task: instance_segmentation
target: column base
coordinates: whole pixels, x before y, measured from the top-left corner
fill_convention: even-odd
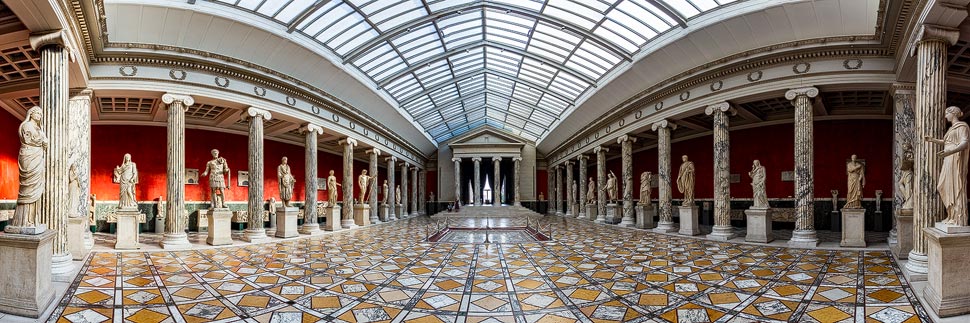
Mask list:
[[[353,220],[355,225],[360,226],[366,226],[370,224],[370,206],[365,204],[359,204],[354,206],[353,215]]]
[[[865,224],[865,209],[857,208],[859,209],[843,208],[841,213],[842,221],[842,239],[839,246],[846,247],[866,247],[864,226]]]
[[[340,221],[341,225],[341,228],[346,229],[350,229],[357,228],[358,226],[354,221],[354,219],[344,219]]]
[[[515,201],[513,205],[513,206],[520,207],[522,206],[520,201]]]
[[[270,237],[266,235],[265,229],[245,229],[245,235],[243,240],[250,243],[262,243],[270,241]],[[231,245],[231,234],[229,240]]]
[[[324,231],[320,229],[320,225],[317,223],[311,223],[305,222],[304,224],[299,227],[298,232],[301,234],[312,235],[319,234],[323,232]]]
[[[895,219],[895,229],[896,233],[894,241],[890,243],[891,252],[895,255],[897,259],[907,259],[909,253],[913,247],[913,224],[912,209],[901,209],[896,211],[894,215]]]
[[[756,208],[752,207],[744,211],[746,216],[747,223],[746,228],[747,232],[745,237],[745,241],[749,242],[768,243],[774,240],[773,234],[771,213],[769,208]]]
[[[71,254],[69,252],[62,254],[58,255],[56,254],[52,256],[51,261],[51,275],[55,276],[70,275],[75,268]]]
[[[232,244],[231,233],[231,222],[233,214],[228,208],[220,208],[216,209],[210,209],[207,216],[208,235],[206,241],[210,245],[228,245]],[[266,236],[264,232],[262,236]],[[204,213],[201,211],[197,213]]]
[[[379,216],[379,208],[375,207],[371,207],[373,208],[370,208],[369,221],[372,224],[378,224],[382,223]]]
[[[137,209],[131,210],[123,210],[119,209],[116,213],[117,225],[115,249],[124,250],[133,250],[139,248],[139,238],[140,232],[139,218],[142,214]]]
[[[280,238],[289,238],[299,236],[298,224],[297,226],[299,209],[295,207],[278,207],[276,211],[277,215],[275,220],[276,220],[274,236]],[[319,233],[319,227],[314,223],[308,227],[316,227]]]
[[[791,240],[789,240],[788,245],[789,247],[800,248],[813,248],[817,247],[818,243],[817,235],[815,230],[794,230],[792,234]]]
[[[68,218],[66,233],[67,242],[66,244],[70,251],[74,260],[83,260],[90,251],[93,246],[93,238],[89,247],[88,238],[91,234],[86,217],[76,217],[74,218]]]
[[[52,283],[51,263],[52,259],[52,244],[55,232],[49,231],[44,233],[35,235],[11,234],[0,235],[0,259],[11,260],[4,263],[4,274],[0,276],[0,304],[0,312],[10,314],[34,318],[39,318],[54,300],[54,289]]]
[[[416,212],[412,212],[409,217],[416,217],[420,215],[420,214]]]
[[[330,207],[324,208],[324,220],[325,220],[322,224],[324,230],[329,231],[337,231],[342,229],[340,223],[340,219],[341,207],[339,206]]]
[[[929,269],[928,258],[926,254],[919,253],[914,250],[910,250],[905,268],[909,272],[908,278],[910,282],[917,281],[926,281]]]
[[[637,223],[635,217],[635,211],[631,208],[629,214],[627,208],[623,208],[621,212],[623,213],[620,223],[617,225],[624,227],[629,227],[631,228],[636,227]]]
[[[928,275],[928,284],[923,291],[924,298],[931,309],[940,317],[947,317],[970,313],[970,269],[966,265],[970,260],[970,233],[948,233],[936,228],[923,228],[926,237],[929,268]],[[957,227],[965,229],[961,231],[970,231],[970,227]]]
[[[186,232],[176,232],[174,233],[164,233],[163,239],[160,243],[161,248],[165,250],[173,250],[186,249],[192,247],[192,244],[188,241]]]
[[[730,225],[722,226],[715,225],[712,229],[712,233],[709,234],[705,237],[711,240],[723,241],[727,241],[735,237],[732,227]]]
[[[678,208],[680,223],[680,230],[677,232],[682,235],[694,236],[700,234],[699,223],[698,224],[699,216],[699,208],[695,206],[680,206]]]
[[[653,232],[664,233],[668,233],[677,232],[678,230],[674,222],[670,221],[666,222],[662,220],[658,222],[657,227],[652,230]]]

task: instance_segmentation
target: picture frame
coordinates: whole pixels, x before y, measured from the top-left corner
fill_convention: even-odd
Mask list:
[[[326,183],[327,179],[325,178],[317,178],[317,190],[320,191],[326,191],[327,189],[327,185]]]
[[[186,169],[185,170],[185,184],[188,185],[198,185],[199,183],[199,170],[197,169],[192,169],[188,168]]]
[[[783,171],[781,174],[781,180],[784,182],[790,182],[794,181],[794,171]]]
[[[249,171],[238,171],[237,179],[237,183],[239,187],[248,187],[249,185]]]

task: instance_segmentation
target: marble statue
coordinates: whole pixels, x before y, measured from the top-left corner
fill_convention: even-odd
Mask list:
[[[19,188],[16,209],[10,225],[5,228],[5,232],[12,233],[26,233],[39,234],[46,231],[46,226],[42,224],[38,226],[37,219],[37,202],[43,194],[45,186],[45,157],[48,144],[48,139],[41,127],[42,111],[40,107],[35,106],[28,110],[26,117],[18,129],[21,145],[18,155],[19,181]],[[25,230],[21,228],[37,228],[33,230]]]
[[[640,182],[640,186],[639,205],[651,205],[651,190],[652,172],[646,171],[641,173]]]
[[[333,170],[330,170],[327,178],[328,202],[329,207],[333,207],[337,205],[338,200],[337,191],[337,187],[342,185],[338,183]]]
[[[693,162],[689,161],[687,155],[682,155],[682,162],[677,180],[677,185],[678,191],[684,195],[682,205],[685,206],[691,206],[694,202],[694,188],[695,176],[694,172],[695,170]]]
[[[371,181],[376,181],[376,177],[367,175],[368,170],[364,169],[361,173],[358,178],[358,183],[361,191],[360,196],[360,203],[365,203],[369,191],[368,187]]]
[[[540,192],[538,197],[540,201],[545,201],[545,197],[543,192]]]
[[[574,202],[578,203],[578,186],[577,182],[574,182],[570,184],[570,197],[572,197]]]
[[[754,160],[752,168],[749,172],[749,176],[751,179],[751,184],[753,192],[753,208],[768,208],[769,206],[766,194],[766,188],[765,184],[766,178],[766,169],[761,165],[759,160]]]
[[[388,184],[387,180],[385,179],[382,186],[382,192],[383,194],[382,203],[387,204],[388,202],[389,187]]]
[[[280,199],[283,203],[283,207],[289,207],[293,196],[295,181],[295,177],[292,175],[290,166],[288,164],[288,157],[282,157],[281,162],[277,169]]]
[[[268,202],[268,214],[275,215],[276,213],[276,205],[277,203],[275,198],[271,196]]]
[[[968,222],[966,206],[967,196],[966,192],[968,169],[968,142],[970,142],[970,128],[965,122],[959,121],[963,114],[959,107],[952,106],[945,109],[945,117],[952,125],[946,132],[943,139],[924,137],[925,142],[943,145],[943,149],[936,154],[943,158],[940,174],[937,183],[937,191],[947,211],[947,217],[941,223],[958,226],[967,226]]]
[[[831,199],[832,205],[832,210],[834,211],[838,210],[837,203],[838,205],[838,190],[831,190],[830,192],[832,196],[832,201]]]
[[[211,196],[211,208],[226,208],[225,201],[224,191],[229,189],[228,183],[231,181],[223,176],[224,175],[231,177],[230,169],[225,159],[219,156],[219,149],[212,149],[211,152],[213,159],[207,162],[205,171],[203,172],[202,176],[208,176]]]
[[[430,197],[429,201],[434,202],[436,202],[435,198],[435,194],[432,192],[430,192]]]
[[[865,166],[861,162],[857,160],[857,156],[853,154],[850,158],[846,165],[848,187],[847,190],[846,202],[843,208],[862,208],[861,202],[862,194],[862,189],[865,185]]]
[[[401,191],[400,185],[397,185],[395,189],[395,204],[401,204],[402,200]]]
[[[164,220],[167,213],[167,208],[166,210],[167,203],[163,198],[162,196],[158,196],[157,200],[159,201],[157,207],[157,211],[156,218],[159,219]]]
[[[587,204],[595,203],[596,201],[596,184],[592,177],[589,177],[588,181],[587,196],[586,195]]]
[[[901,173],[899,181],[897,185],[902,197],[902,202],[901,209],[913,209],[913,203],[912,199],[913,189],[913,164],[914,166],[912,145],[908,144],[903,144],[903,156],[900,165]]]
[[[616,200],[617,192],[617,186],[615,174],[610,170],[604,189],[607,193],[609,201],[611,202]]]
[[[881,203],[883,192],[882,190],[875,190],[875,195],[876,197],[875,202],[876,212],[881,212]]]
[[[96,194],[91,194],[89,200],[88,211],[89,221],[89,225],[95,225],[96,211],[95,207],[96,203],[96,198],[97,198]]]
[[[139,183],[137,167],[135,163],[131,161],[131,155],[126,153],[123,157],[123,161],[121,165],[115,167],[113,173],[112,182],[119,184],[119,209],[137,209],[137,202],[135,192],[135,186]]]

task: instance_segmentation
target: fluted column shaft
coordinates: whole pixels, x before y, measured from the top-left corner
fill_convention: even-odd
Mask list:
[[[454,171],[455,175],[454,180],[454,187],[455,201],[459,201],[461,205],[461,182],[460,178],[461,170],[461,158],[457,157],[451,159],[454,165]]]
[[[795,138],[794,149],[795,165],[794,169],[795,199],[795,229],[789,244],[806,247],[813,247],[817,245],[817,239],[814,226],[814,174],[813,131],[813,112],[812,99],[818,95],[818,89],[813,87],[807,87],[786,91],[786,99],[791,100],[795,109],[794,118]]]
[[[894,212],[902,209],[904,201],[903,192],[899,185],[902,177],[902,162],[906,158],[904,155],[906,148],[913,149],[916,143],[915,130],[915,123],[914,102],[915,98],[914,85],[910,84],[894,84],[894,147],[893,170],[893,208]],[[892,227],[889,240],[891,244],[896,243],[897,228],[897,224],[894,216]],[[907,236],[907,240],[911,238]]]
[[[493,167],[493,191],[493,198],[492,202],[493,206],[501,206],[500,195],[501,191],[500,189],[501,185],[500,170],[501,157],[492,157]]]
[[[87,219],[89,201],[91,188],[90,184],[91,172],[91,100],[93,92],[89,89],[78,91],[72,91],[69,103],[71,115],[70,139],[71,155],[71,161],[75,167],[79,191],[70,205],[76,207],[69,211],[74,216],[82,216]]]
[[[250,107],[247,111],[247,116],[250,122],[249,137],[249,151],[248,162],[250,177],[248,192],[248,225],[246,231],[246,235],[249,240],[267,238],[264,227],[263,213],[264,157],[264,146],[263,142],[264,136],[264,121],[271,120],[271,114],[266,110]]]
[[[565,166],[565,176],[566,176],[564,188],[566,204],[564,214],[567,216],[576,216],[572,212],[572,207],[574,203],[574,197],[572,192],[573,178],[573,163],[567,160],[563,165]]]
[[[411,196],[410,200],[411,204],[411,215],[416,216],[418,212],[418,182],[419,182],[417,178],[418,174],[418,170],[417,165],[411,168]]]
[[[712,234],[707,237],[724,241],[734,236],[730,221],[730,150],[729,127],[729,114],[735,114],[729,103],[723,102],[706,107],[706,114],[713,116],[713,127],[714,193],[714,218],[715,222]]]
[[[401,210],[399,216],[403,217],[407,217],[410,213],[408,212],[409,200],[409,174],[408,176],[410,165],[406,162],[402,162],[400,171],[401,173]]]
[[[596,165],[597,175],[596,183],[597,191],[597,216],[596,221],[600,222],[605,219],[606,209],[606,202],[607,194],[605,190],[606,176],[606,152],[608,152],[608,148],[602,147],[597,147],[593,149],[596,156],[597,167]]]
[[[323,128],[312,124],[306,124],[300,129],[305,136],[305,194],[304,217],[304,223],[300,228],[300,233],[307,234],[317,233],[321,231],[317,220],[319,216],[317,213],[318,161],[317,149],[318,143],[318,136],[323,134]]]
[[[622,170],[621,174],[623,181],[623,194],[622,198],[623,202],[623,213],[620,225],[633,227],[635,224],[635,213],[633,201],[633,177],[632,154],[632,145],[636,138],[625,135],[618,138],[618,142],[621,146],[621,154]]]
[[[658,202],[659,214],[658,229],[664,227],[668,228],[673,225],[672,214],[671,170],[671,151],[670,133],[673,126],[665,120],[654,124],[651,128],[657,132],[658,142]]]
[[[578,175],[578,202],[579,207],[578,216],[580,218],[585,218],[587,217],[585,208],[586,204],[587,186],[587,178],[588,156],[582,154],[577,157],[579,166]]]
[[[164,237],[161,246],[165,249],[178,249],[191,247],[186,232],[188,221],[185,206],[185,120],[184,113],[188,107],[194,104],[194,99],[188,95],[166,94],[162,96],[163,103],[167,104],[167,170],[166,181],[167,188],[166,221]]]
[[[520,191],[520,179],[522,175],[521,171],[520,166],[522,159],[521,157],[512,157],[513,163],[513,194],[514,206],[521,206]]]
[[[371,183],[368,187],[370,192],[368,194],[369,197],[367,202],[370,206],[370,215],[369,219],[371,223],[380,223],[378,207],[378,186],[380,182],[378,175],[378,158],[381,152],[374,147],[366,152],[369,156],[369,168],[368,172],[371,177],[372,175]]]
[[[474,164],[473,179],[473,187],[474,205],[478,206],[482,205],[481,191],[480,174],[480,167],[481,157],[473,157],[472,160]]]
[[[356,227],[353,218],[353,208],[354,204],[353,191],[354,186],[353,175],[353,150],[357,143],[355,139],[347,137],[339,142],[343,147],[343,172],[342,174],[343,182],[342,186],[343,190],[343,205],[341,209],[342,216],[341,227],[346,228]]]
[[[396,200],[395,185],[396,181],[395,176],[397,158],[394,156],[386,158],[387,164],[388,176],[388,180],[389,186],[387,194],[387,202],[390,206],[386,208],[389,210],[387,215],[385,215],[388,220],[397,220],[396,211]]]
[[[426,170],[420,169],[418,171],[418,214],[426,214],[427,192],[427,177]]]
[[[556,170],[556,209],[558,215],[564,215],[565,213],[563,207],[564,202],[563,185],[564,187],[563,170],[566,165],[557,165]]]

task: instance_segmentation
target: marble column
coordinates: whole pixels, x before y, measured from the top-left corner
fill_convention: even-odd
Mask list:
[[[353,218],[354,204],[354,199],[353,190],[354,186],[353,173],[353,150],[357,143],[355,139],[348,137],[338,141],[343,148],[343,161],[342,184],[343,204],[341,210],[342,214],[341,227],[347,229],[357,227]]]
[[[401,162],[401,186],[401,210],[399,216],[403,218],[408,216],[411,214],[408,212],[409,200],[409,176],[408,174],[410,166],[407,162]]]
[[[636,225],[633,198],[633,177],[632,154],[632,145],[637,139],[628,135],[624,135],[617,138],[617,143],[621,145],[622,178],[623,192],[622,200],[623,213],[621,221],[619,225],[629,227],[633,227]]]
[[[317,205],[318,185],[317,181],[318,175],[318,136],[323,135],[323,127],[308,123],[299,128],[305,137],[305,193],[304,216],[304,224],[299,228],[299,232],[303,234],[313,234],[321,232],[321,230],[317,220],[320,215],[317,212]]]
[[[494,206],[500,206],[501,204],[500,196],[501,190],[500,166],[502,157],[492,157],[493,167],[493,179],[492,189],[493,193],[492,204]]]
[[[713,127],[714,193],[714,224],[711,235],[706,236],[710,239],[726,241],[734,237],[733,231],[730,220],[730,154],[729,121],[730,116],[736,113],[727,101],[707,106],[705,114],[713,116]]]
[[[897,83],[893,85],[894,91],[894,130],[893,173],[893,209],[894,213],[893,226],[890,232],[889,240],[890,244],[895,244],[898,242],[897,231],[897,224],[895,218],[895,214],[899,214],[904,202],[902,192],[899,186],[902,176],[902,172],[901,168],[904,157],[904,147],[915,147],[915,124],[914,101],[915,99],[914,84],[907,84]],[[908,257],[908,251],[906,251],[906,255],[902,255],[903,258]],[[912,237],[907,237],[908,241]]]
[[[378,204],[378,187],[381,183],[378,177],[378,159],[381,153],[377,148],[373,148],[366,151],[369,157],[369,169],[368,171],[369,175],[373,177],[370,186],[369,184],[368,203],[370,206],[370,214],[369,219],[370,223],[376,224],[381,223],[378,215],[379,211]]]
[[[561,164],[556,166],[556,214],[563,217],[565,213],[563,208],[564,200],[563,188],[564,184],[563,174],[563,170],[566,166]]]
[[[418,216],[418,181],[417,177],[418,173],[418,167],[414,165],[411,169],[411,192],[410,197],[411,207],[411,211],[410,216]]]
[[[461,182],[460,178],[461,170],[461,157],[453,157],[452,161],[454,165],[454,171],[455,175],[454,182],[454,192],[455,196],[454,201],[448,201],[450,202],[459,201],[459,204],[461,204]]]
[[[587,176],[588,158],[585,154],[581,154],[577,157],[579,166],[578,175],[578,201],[579,209],[577,218],[582,219],[587,219],[586,208],[587,182]]]
[[[565,199],[566,203],[565,208],[564,215],[568,217],[572,217],[574,216],[572,207],[574,203],[574,197],[572,193],[573,177],[573,162],[568,160],[563,163],[565,170],[565,174],[566,178],[563,185],[565,194],[566,195]]]
[[[652,125],[652,130],[657,132],[658,142],[658,197],[659,219],[657,226],[653,231],[660,232],[672,232],[676,231],[675,225],[672,219],[671,162],[671,150],[670,133],[677,126],[665,120],[661,120]]]
[[[473,157],[472,160],[474,164],[473,179],[473,186],[474,206],[479,206],[483,205],[481,197],[480,168],[481,157]]]
[[[418,194],[419,198],[418,203],[418,214],[423,215],[427,214],[426,210],[427,204],[427,175],[426,170],[420,169],[418,172]]]
[[[69,59],[72,49],[65,30],[60,30],[49,33],[32,35],[29,39],[31,47],[40,54],[40,106],[43,112],[41,125],[49,140],[46,155],[44,186],[44,191],[37,203],[37,222],[46,225],[48,230],[55,232],[53,242],[52,272],[55,276],[68,273],[74,268],[66,236],[67,219],[70,211],[66,206],[71,204],[68,188],[69,170],[71,113],[69,107]]]
[[[245,234],[244,240],[250,242],[261,242],[266,241],[270,238],[265,234],[263,214],[264,159],[264,122],[270,120],[272,116],[270,112],[266,110],[253,107],[249,107],[246,111],[245,117],[249,120],[250,125],[249,132],[249,149],[248,162],[250,177],[248,192],[248,224]]]
[[[555,175],[555,167],[547,164],[546,170],[547,174],[547,191],[545,197],[546,202],[547,200],[547,214],[551,215],[555,215],[556,210],[554,207]]]
[[[79,260],[84,258],[94,245],[94,238],[88,227],[96,223],[89,223],[88,210],[91,188],[91,101],[93,93],[90,89],[72,90],[69,102],[71,117],[70,133],[71,163],[75,168],[78,193],[73,194],[69,216],[81,220],[85,223],[83,232],[80,233],[85,246],[69,246],[70,250],[85,250],[83,254],[72,251],[72,257]]]
[[[522,158],[520,157],[512,157],[513,165],[513,200],[514,206],[521,206],[520,189],[520,178],[522,177],[521,168],[520,170]]]
[[[390,205],[388,214],[385,216],[388,221],[397,220],[396,211],[395,175],[395,171],[397,160],[397,156],[391,156],[384,159],[387,161],[388,179],[389,186],[387,196],[387,200]]]
[[[162,97],[162,101],[167,107],[167,169],[166,180],[167,188],[166,192],[167,202],[166,206],[165,231],[163,238],[160,244],[163,249],[184,249],[192,246],[187,237],[188,216],[185,206],[185,120],[184,113],[188,107],[194,104],[194,100],[191,96],[179,94],[166,93]]]
[[[947,128],[944,117],[946,106],[946,74],[947,48],[958,40],[959,31],[923,25],[917,34],[917,76],[915,104],[915,138],[943,138]],[[923,229],[934,226],[935,222],[940,221],[945,211],[936,191],[937,181],[941,168],[942,159],[937,156],[943,146],[921,143],[914,146],[913,237],[913,248],[909,254],[906,267],[911,274],[911,280],[924,280],[928,271],[927,242]]]
[[[596,168],[597,172],[596,186],[597,190],[597,215],[595,222],[601,223],[605,221],[606,211],[606,204],[607,194],[605,190],[606,176],[606,157],[605,155],[610,149],[600,146],[594,147],[594,152],[596,155],[596,160],[597,164]]]
[[[814,225],[814,170],[813,137],[813,112],[812,99],[820,93],[816,87],[805,87],[787,91],[785,97],[792,102],[795,108],[794,122],[795,132],[794,155],[795,165],[794,169],[795,203],[795,227],[789,245],[794,247],[813,248],[817,246],[818,242]]]

